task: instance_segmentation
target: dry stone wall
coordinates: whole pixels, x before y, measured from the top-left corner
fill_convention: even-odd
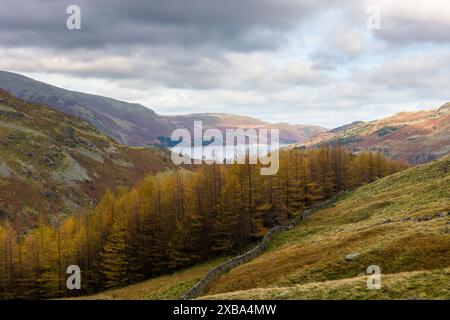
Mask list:
[[[345,192],[341,192],[331,199],[327,200],[315,205],[299,214],[298,216],[291,220],[289,224],[284,226],[276,226],[270,229],[263,238],[263,240],[252,249],[236,257],[230,259],[209,270],[202,278],[181,297],[183,299],[193,299],[203,294],[208,285],[213,281],[221,274],[227,272],[233,268],[248,262],[259,256],[266,251],[270,243],[277,234],[292,228],[303,221],[303,219],[310,215],[316,210],[328,206],[333,202]]]

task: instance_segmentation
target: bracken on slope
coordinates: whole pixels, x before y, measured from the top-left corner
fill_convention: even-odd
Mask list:
[[[27,227],[33,226],[41,215],[58,217],[87,206],[93,205],[108,188],[115,189],[120,186],[130,187],[148,173],[155,173],[175,167],[170,160],[170,153],[165,149],[156,147],[136,148],[122,145],[103,135],[93,126],[77,117],[59,112],[43,105],[22,101],[0,89],[0,219],[15,222]]]

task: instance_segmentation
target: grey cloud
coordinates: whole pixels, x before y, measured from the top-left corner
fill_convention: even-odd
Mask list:
[[[373,34],[377,37],[395,46],[419,43],[450,43],[450,34],[449,29],[450,25],[431,21],[422,21],[397,18],[387,18],[383,23],[383,27],[379,30],[374,31]]]
[[[194,49],[146,48],[137,48],[131,56],[123,55],[123,51],[107,50],[55,52],[51,50],[29,49],[0,49],[0,69],[22,72],[40,72],[59,73],[84,78],[100,78],[115,81],[129,82],[133,80],[134,85],[150,87],[161,86],[173,88],[196,89],[204,90],[225,87],[229,88],[238,87],[255,89],[268,73],[268,66],[264,58],[267,54],[250,55],[238,53],[230,55],[225,54],[208,56]],[[141,84],[135,82],[140,80]]]
[[[289,63],[276,73],[274,79],[280,83],[284,83],[290,85],[298,85],[315,86],[320,85],[325,83],[329,80],[325,74],[320,71],[316,70],[308,63],[304,61],[294,61]]]
[[[307,1],[295,0],[182,0],[147,1],[137,0],[132,2],[117,0],[43,0],[39,1],[3,0],[0,4],[0,50],[23,48],[27,52],[27,56],[13,52],[4,53],[8,59],[0,64],[3,68],[17,71],[63,73],[81,77],[91,77],[115,80],[139,79],[151,85],[179,88],[211,89],[226,85],[241,83],[234,73],[240,71],[226,58],[227,53],[273,52],[287,45],[288,41],[287,34],[323,8],[330,0]],[[67,30],[65,23],[67,16],[66,9],[71,3],[81,7],[82,30]]]
[[[115,0],[70,0],[20,1],[3,0],[0,5],[0,39],[2,46],[12,47],[29,46],[52,48],[96,48],[127,45],[172,45],[189,47],[194,46],[217,46],[237,51],[258,50],[272,50],[284,42],[282,31],[288,30],[301,23],[305,16],[318,9],[327,0],[322,0],[315,3],[306,1],[286,0],[273,1],[269,0],[199,0],[179,1],[175,0],[153,1],[140,0],[131,2]],[[69,4],[79,5],[82,12],[82,30],[68,31],[65,26],[66,9]]]
[[[390,60],[381,65],[379,69],[370,75],[370,79],[371,83],[382,85],[391,90],[408,90],[414,92],[415,95],[420,94],[424,96],[444,97],[449,95],[443,88],[450,86],[450,68],[447,63],[450,59],[450,55],[448,52],[435,50],[433,53],[427,53],[421,52],[403,56]]]

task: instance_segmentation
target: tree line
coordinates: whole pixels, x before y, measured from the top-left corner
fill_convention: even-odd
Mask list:
[[[263,176],[259,174],[260,165],[239,164],[227,165],[202,165],[192,171],[180,169],[164,175],[148,176],[133,188],[107,191],[95,207],[76,212],[63,219],[59,217],[45,221],[41,218],[36,228],[25,233],[17,226],[4,222],[0,226],[0,298],[43,298],[91,293],[108,288],[122,286],[173,271],[219,255],[240,253],[265,234],[271,226],[284,224],[313,203],[331,197],[341,190],[350,189],[404,169],[408,166],[404,163],[386,159],[381,153],[362,152],[356,155],[338,146],[330,147],[326,146],[316,150],[284,150],[280,152],[280,168],[277,175]],[[78,265],[82,271],[82,290],[74,292],[66,288],[66,270],[69,265]]]

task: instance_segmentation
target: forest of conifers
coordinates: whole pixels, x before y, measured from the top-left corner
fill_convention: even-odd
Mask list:
[[[264,235],[271,226],[284,224],[313,203],[331,197],[341,190],[350,189],[404,169],[407,165],[403,163],[389,160],[379,153],[362,152],[356,155],[337,146],[311,150],[285,150],[280,152],[280,169],[277,175],[263,176],[259,174],[259,165],[240,164],[228,165],[203,165],[192,171],[182,169],[163,175],[147,177],[130,190],[108,191],[94,208],[75,212],[68,217],[47,221],[43,217],[37,227],[25,233],[9,223],[3,222],[0,228],[0,298],[43,298],[84,294],[112,287],[122,286],[176,270],[216,256],[235,254],[241,252]],[[70,265],[78,265],[82,271],[82,290],[69,291],[66,286],[66,268]]]

